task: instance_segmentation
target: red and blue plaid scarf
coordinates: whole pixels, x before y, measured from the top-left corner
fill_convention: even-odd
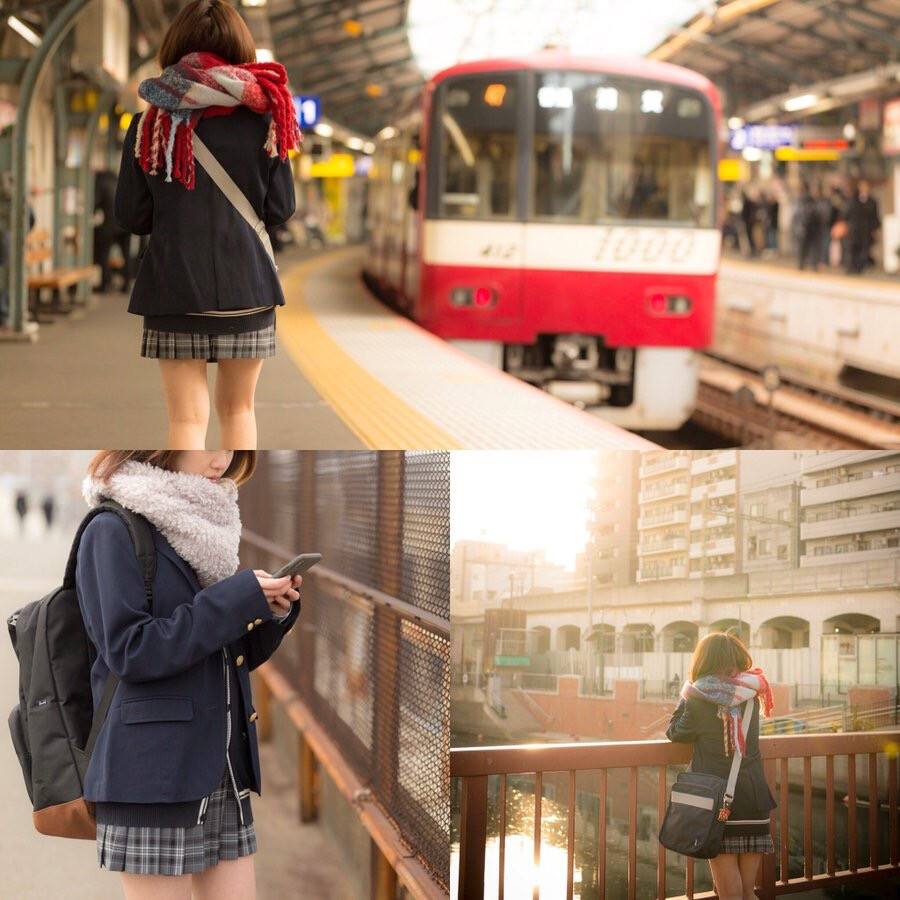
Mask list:
[[[754,668],[733,677],[710,675],[703,676],[693,683],[687,681],[682,689],[681,696],[686,699],[693,697],[715,704],[718,708],[718,716],[723,719],[724,743],[725,755],[733,755],[735,746],[740,748],[742,755],[746,753],[741,720],[740,705],[758,696],[762,702],[763,713],[766,718],[770,717],[774,704],[771,687],[760,668]]]
[[[192,141],[193,130],[199,120],[205,116],[229,114],[242,104],[257,113],[272,112],[272,118],[264,147],[270,157],[278,156],[283,160],[290,149],[296,149],[301,140],[293,99],[287,86],[287,76],[283,65],[273,62],[232,65],[211,53],[197,52],[185,55],[178,63],[166,68],[159,77],[144,80],[139,87],[139,95],[151,105],[140,116],[135,144],[135,155],[144,171],[155,175],[164,166],[167,181],[172,181],[173,174],[188,189],[194,189],[195,175]]]

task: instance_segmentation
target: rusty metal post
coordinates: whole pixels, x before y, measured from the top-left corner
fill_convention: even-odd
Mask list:
[[[305,738],[303,732],[298,732],[298,749],[297,754],[298,776],[298,793],[300,821],[305,823],[317,820],[319,813],[318,780],[318,763],[312,748]]]
[[[392,596],[397,596],[400,588],[403,537],[405,457],[402,451],[383,451],[378,454],[378,470],[377,545],[379,590]]]
[[[371,851],[371,865],[370,894],[371,900],[395,900],[397,893],[398,881],[396,872],[373,839],[370,843]]]
[[[487,798],[488,778],[485,774],[465,778],[463,782],[460,815],[460,850],[458,888],[458,898],[479,898],[484,896],[484,876],[486,849],[487,823]]]

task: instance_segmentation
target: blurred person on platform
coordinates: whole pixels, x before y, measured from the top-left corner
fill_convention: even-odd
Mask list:
[[[775,190],[771,189],[764,197],[764,217],[765,239],[765,248],[767,256],[776,256],[778,247],[778,226],[780,206],[778,196]]]
[[[752,667],[752,660],[744,644],[733,633],[711,632],[698,643],[692,659],[689,677],[681,692],[681,700],[672,716],[666,734],[670,741],[694,744],[690,771],[728,778],[734,753],[740,751],[741,757],[730,815],[726,821],[719,854],[709,860],[718,900],[755,900],[754,886],[763,854],[775,852],[769,826],[769,813],[777,805],[765,780],[759,748],[760,703],[767,719],[774,707],[771,688],[761,669]],[[746,741],[742,731],[743,715],[751,715]]]
[[[758,204],[756,200],[754,192],[749,188],[745,188],[742,195],[741,219],[743,223],[747,240],[748,254],[751,259],[758,254],[758,248],[755,242],[755,230],[758,212]]]
[[[256,448],[255,391],[264,360],[275,355],[275,309],[286,302],[263,228],[255,230],[194,156],[194,135],[201,139],[266,228],[285,223],[295,211],[295,192],[289,152],[299,146],[300,134],[284,67],[276,62],[257,63],[253,38],[239,11],[223,0],[193,0],[180,10],[163,38],[157,58],[163,73],[140,83],[139,94],[150,106],[132,121],[125,138],[115,205],[116,219],[133,234],[152,234],[137,274],[128,310],[145,318],[141,355],[159,361],[169,420],[169,449],[203,449],[211,410],[206,363],[218,363],[214,398],[225,448]]]
[[[47,494],[42,502],[42,510],[44,515],[47,533],[49,533],[52,529],[55,516],[56,505],[55,503],[54,496]]]
[[[28,497],[25,491],[20,489],[16,492],[14,504],[14,507],[19,520],[20,528],[20,532],[24,534],[25,528],[25,521],[29,507]]]
[[[101,294],[110,290],[112,279],[112,269],[110,253],[114,246],[119,248],[123,262],[122,273],[124,280],[124,289],[127,290],[132,270],[130,258],[130,233],[119,226],[115,219],[115,197],[118,179],[114,172],[98,170],[95,174],[95,193],[94,210],[96,218],[93,237],[94,243],[94,264],[101,266],[101,282],[97,289]]]
[[[871,251],[875,236],[880,227],[880,219],[877,203],[871,195],[869,181],[861,179],[853,196],[847,205],[843,218],[847,226],[847,272],[851,274],[861,274],[866,267],[874,262],[871,257]]]
[[[271,657],[298,616],[300,576],[276,578],[261,570],[238,569],[241,527],[237,488],[251,477],[256,465],[255,451],[100,451],[91,462],[82,490],[90,508],[109,498],[148,521],[156,550],[156,567],[149,599],[127,525],[115,514],[97,514],[87,525],[80,540],[75,577],[79,606],[97,657],[90,674],[95,708],[100,704],[111,672],[116,676],[111,702],[84,777],[84,797],[96,805],[98,865],[119,873],[126,900],[215,900],[226,897],[255,898],[254,854],[257,849],[249,792],[261,793],[256,721],[249,672]]]
[[[824,224],[820,192],[817,187],[810,188],[807,183],[803,182],[795,213],[795,222],[798,253],[798,267],[801,271],[808,265],[814,271],[818,270]]]

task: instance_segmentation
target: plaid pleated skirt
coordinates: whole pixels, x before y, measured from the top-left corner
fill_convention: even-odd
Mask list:
[[[141,357],[157,359],[204,359],[209,362],[215,362],[220,359],[260,359],[274,357],[276,351],[275,324],[258,330],[241,333],[205,334],[160,331],[145,327],[143,331]]]
[[[720,854],[762,853],[774,853],[774,844],[770,831],[769,819],[763,820],[739,820],[726,822],[723,839],[720,845]]]
[[[221,860],[232,860],[256,853],[257,846],[254,824],[241,825],[237,802],[231,790],[227,775],[210,797],[204,822],[190,827],[141,827],[97,824],[98,864],[108,870],[138,874],[180,875],[199,872],[216,865]]]

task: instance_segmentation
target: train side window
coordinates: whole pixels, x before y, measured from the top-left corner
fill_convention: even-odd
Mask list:
[[[437,213],[440,217],[467,219],[511,219],[516,215],[517,111],[518,93],[515,79],[491,74],[456,78],[443,83],[437,105],[433,146],[438,150]]]

